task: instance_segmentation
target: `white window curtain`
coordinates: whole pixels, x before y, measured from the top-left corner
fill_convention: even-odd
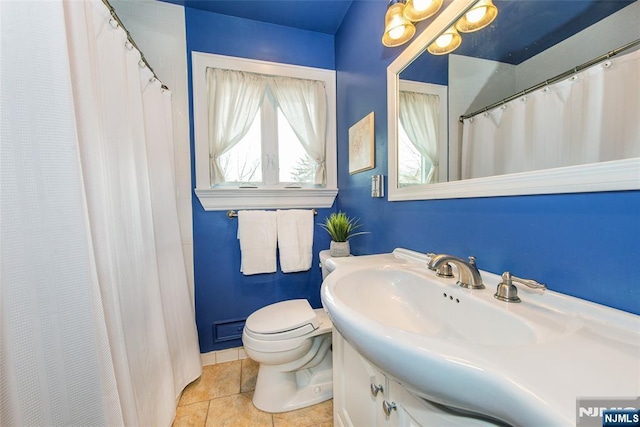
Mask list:
[[[462,145],[462,178],[471,178],[616,160],[640,156],[640,68],[640,51],[635,51],[591,67],[565,80],[548,86],[507,103],[502,106],[464,121]]]
[[[225,177],[219,162],[219,158],[239,142],[247,133],[263,100],[266,86],[266,81],[263,76],[239,71],[207,68],[208,110],[210,167],[211,186],[225,182]]]
[[[439,166],[438,157],[438,141],[437,141],[439,117],[439,100],[437,95],[426,94],[406,91],[399,92],[399,119],[410,141],[414,147],[421,155],[429,160],[433,166],[428,173],[425,181],[432,184],[438,176],[438,170]]]
[[[326,184],[326,155],[327,109],[327,95],[323,82],[283,77],[270,77],[269,82],[269,87],[274,95],[284,115],[309,156],[315,162],[316,166],[314,184],[319,185]]]
[[[176,400],[185,386],[200,375],[201,367],[196,329],[180,242],[171,159],[170,95],[140,62],[140,54],[129,43],[101,0],[73,1],[51,0],[34,6],[29,2],[0,2],[2,52],[1,71],[1,182],[0,311],[0,426],[170,426],[176,410]]]

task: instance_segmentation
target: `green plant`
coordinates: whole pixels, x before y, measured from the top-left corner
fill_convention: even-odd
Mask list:
[[[358,218],[349,218],[345,213],[341,212],[336,213],[332,213],[326,218],[324,223],[319,225],[327,231],[334,242],[345,242],[352,237],[363,234],[367,234],[369,232],[355,232],[361,225]]]

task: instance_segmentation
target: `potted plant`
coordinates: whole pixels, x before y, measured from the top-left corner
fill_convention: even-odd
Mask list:
[[[345,213],[341,212],[336,213],[332,213],[326,218],[324,224],[318,224],[328,232],[332,240],[330,246],[330,254],[334,257],[344,257],[350,255],[350,247],[348,239],[361,234],[365,234],[368,232],[355,232],[361,225],[358,218],[349,218]]]

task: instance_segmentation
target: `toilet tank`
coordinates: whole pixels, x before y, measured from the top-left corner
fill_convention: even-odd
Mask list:
[[[324,280],[330,272],[327,268],[326,265],[326,260],[330,258],[330,251],[328,250],[322,250],[319,255],[320,261],[320,265],[322,272],[322,279],[324,282]]]
[[[322,270],[322,278],[323,282],[324,280],[328,275],[328,274],[332,272],[335,267],[334,263],[328,267],[326,262],[327,260],[332,258],[330,255],[330,251],[328,250],[322,250],[319,255],[320,261],[320,266]]]

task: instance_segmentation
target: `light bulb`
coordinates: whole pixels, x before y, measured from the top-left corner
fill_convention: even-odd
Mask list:
[[[443,0],[407,0],[405,8],[403,12],[405,18],[413,22],[421,21],[434,15],[441,7],[443,3]]]
[[[417,12],[421,12],[425,10],[430,7],[433,1],[431,0],[413,0],[413,7]]]
[[[439,36],[427,49],[429,53],[436,55],[444,55],[449,53],[455,50],[462,43],[462,39],[458,32],[452,26],[444,33]]]
[[[389,26],[390,29],[388,33],[390,38],[395,40],[401,38],[406,31],[405,26],[405,21],[401,15],[397,15],[393,17],[393,18]]]
[[[441,48],[443,48],[447,46],[451,43],[453,39],[453,35],[448,33],[440,36],[436,39],[436,45]]]
[[[396,40],[402,37],[405,32],[405,28],[403,24],[394,28],[389,31],[388,34],[391,39]]]
[[[471,10],[465,14],[465,16],[466,20],[470,23],[476,23],[482,20],[486,14],[487,12],[487,8],[485,7],[479,7]]]

